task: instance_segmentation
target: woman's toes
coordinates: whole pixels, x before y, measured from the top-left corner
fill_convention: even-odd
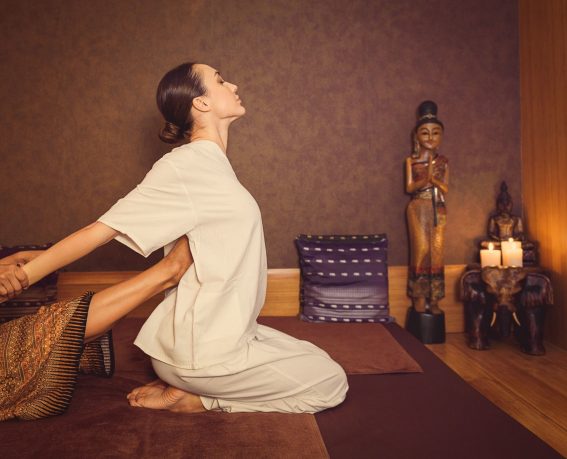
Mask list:
[[[135,388],[127,395],[127,398],[135,398],[135,397],[140,391],[143,387],[143,386]]]

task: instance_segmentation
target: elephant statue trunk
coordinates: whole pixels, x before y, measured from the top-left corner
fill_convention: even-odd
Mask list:
[[[499,337],[504,338],[510,337],[513,320],[512,322],[512,312],[507,305],[499,305],[493,316],[497,323],[498,329],[498,333]]]

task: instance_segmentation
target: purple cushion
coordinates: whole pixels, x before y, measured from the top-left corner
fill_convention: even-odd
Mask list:
[[[388,323],[393,321],[389,314],[388,293],[387,238],[385,234],[370,235],[299,235],[295,241],[299,254],[301,275],[300,303],[302,320],[313,322],[375,322]]]

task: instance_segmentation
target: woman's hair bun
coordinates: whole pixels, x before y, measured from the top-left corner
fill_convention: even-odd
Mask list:
[[[166,121],[164,126],[161,130],[159,134],[160,139],[165,142],[173,144],[177,143],[185,138],[185,130],[177,125],[168,121]]]
[[[156,99],[157,105],[163,117],[166,121],[164,126],[159,134],[160,139],[167,143],[179,143],[190,138],[193,127],[194,121],[191,111],[192,104],[194,99],[205,94],[206,90],[201,80],[200,75],[196,72],[194,63],[184,63],[166,73],[159,83],[156,94]]]

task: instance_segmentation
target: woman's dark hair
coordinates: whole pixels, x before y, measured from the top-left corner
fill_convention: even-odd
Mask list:
[[[178,143],[190,136],[193,126],[193,120],[191,114],[192,103],[194,98],[204,95],[206,91],[200,77],[194,70],[195,63],[184,63],[167,72],[161,80],[157,89],[156,99],[158,107],[165,120],[165,125],[162,129],[159,134],[160,139],[167,143]]]

